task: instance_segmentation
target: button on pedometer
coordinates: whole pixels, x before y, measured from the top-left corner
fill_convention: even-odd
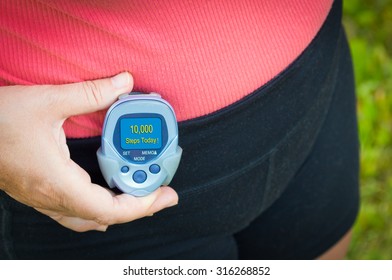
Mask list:
[[[160,171],[160,166],[156,164],[152,164],[149,168],[149,171],[153,174],[158,174]]]
[[[129,167],[128,166],[124,166],[121,168],[121,172],[123,173],[127,173],[129,171]]]
[[[143,171],[141,170],[137,170],[139,171],[134,172],[133,176],[133,180],[137,183],[140,184],[145,182],[147,178],[147,174]]]

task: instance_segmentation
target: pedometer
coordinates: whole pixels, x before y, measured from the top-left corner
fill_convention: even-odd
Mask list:
[[[131,92],[120,96],[118,101],[113,104],[106,113],[102,134],[101,146],[97,152],[98,161],[103,176],[110,188],[117,188],[123,192],[136,196],[146,196],[162,185],[166,185],[170,183],[176,171],[180,161],[182,150],[178,145],[178,128],[175,114],[172,106],[157,93],[146,94],[137,92]]]

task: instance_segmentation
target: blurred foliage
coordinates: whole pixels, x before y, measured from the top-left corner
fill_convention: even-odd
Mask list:
[[[347,0],[344,3],[344,15],[343,22],[347,32],[353,57],[358,101],[358,113],[361,147],[361,197],[362,201],[360,214],[354,228],[353,239],[348,255],[348,259],[392,259],[392,94],[392,81],[391,77],[392,69],[392,0],[365,0],[361,1]]]

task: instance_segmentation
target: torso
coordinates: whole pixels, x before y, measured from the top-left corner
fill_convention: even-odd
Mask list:
[[[179,121],[186,120],[205,115],[225,107],[242,98],[272,79],[298,57],[315,36],[326,18],[333,0],[305,0],[191,1],[134,1],[72,1],[8,1],[2,1],[0,12],[0,29],[2,57],[0,64],[0,86],[16,84],[63,84],[111,76],[125,70],[133,73],[136,91],[158,92],[173,105]],[[65,121],[64,128],[68,137],[88,137],[100,135],[105,111],[73,117]]]

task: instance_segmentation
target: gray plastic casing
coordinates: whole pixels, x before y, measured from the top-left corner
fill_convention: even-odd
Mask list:
[[[151,193],[162,185],[166,185],[170,183],[178,167],[182,153],[182,149],[178,145],[178,126],[174,110],[168,102],[161,98],[159,94],[155,93],[146,94],[138,93],[130,93],[120,96],[118,101],[113,104],[109,109],[106,115],[103,129],[101,146],[97,152],[98,162],[103,176],[110,188],[116,187],[125,193],[135,196],[145,196]],[[158,156],[150,161],[142,164],[137,164],[125,159],[119,153],[114,147],[112,140],[117,122],[121,116],[129,114],[136,114],[138,113],[149,113],[161,115],[166,121],[168,136],[167,144]],[[133,180],[132,176],[134,172],[141,170],[147,174],[147,179],[142,183],[138,183]],[[158,164],[161,169],[158,174],[154,174],[149,171],[149,167],[153,164]],[[129,167],[129,172],[125,173],[121,172],[121,168],[125,166]]]

